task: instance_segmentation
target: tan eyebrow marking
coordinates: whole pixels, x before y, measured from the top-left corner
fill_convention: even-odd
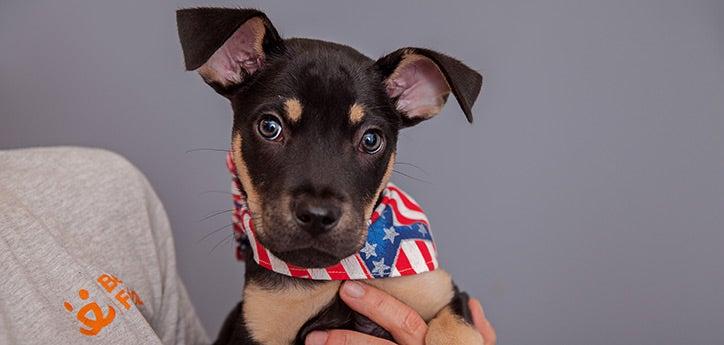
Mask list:
[[[356,124],[360,122],[364,116],[364,108],[361,104],[357,103],[355,103],[350,107],[349,114],[349,119],[352,124]]]
[[[289,119],[290,120],[295,123],[299,121],[301,117],[303,107],[299,101],[295,98],[289,98],[284,102],[284,106],[286,114]]]
[[[240,133],[234,133],[232,141],[232,157],[237,170],[237,174],[246,193],[249,208],[256,214],[260,214],[261,210],[257,210],[256,207],[261,204],[262,200],[253,183],[244,158],[242,154],[241,145],[242,147],[242,139]],[[263,227],[256,224],[258,231],[263,231]]]

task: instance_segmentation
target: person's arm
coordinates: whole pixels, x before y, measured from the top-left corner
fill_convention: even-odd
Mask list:
[[[171,228],[162,204],[142,173],[127,160],[116,154],[104,150],[72,147],[54,147],[0,151],[0,278],[0,343],[61,344],[78,344],[205,345],[210,343],[193,308],[177,271]]]
[[[380,290],[365,284],[354,282],[345,282],[341,290],[340,295],[344,302],[356,311],[366,316],[387,330],[394,338],[398,345],[423,345],[427,327],[423,319],[412,309],[398,300]],[[351,345],[358,344],[381,345],[391,345],[396,344],[387,340],[373,337],[362,333],[346,330],[328,330],[326,331],[316,331],[309,334],[306,339],[305,344],[310,345]],[[486,318],[482,307],[477,299],[471,299],[469,305],[475,326],[481,334],[486,345],[496,345],[496,334],[492,325]]]
[[[154,277],[154,282],[159,285],[159,289],[162,293],[155,302],[159,306],[157,312],[148,321],[164,344],[204,345],[211,343],[194,309],[185,287],[177,270],[173,236],[168,218],[161,202],[146,177],[139,172],[137,174],[141,184],[144,188],[144,195],[148,221],[155,249],[155,255],[158,259],[160,277]]]

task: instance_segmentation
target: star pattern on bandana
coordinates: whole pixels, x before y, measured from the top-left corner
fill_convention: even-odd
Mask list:
[[[427,227],[423,224],[417,224],[416,226],[418,231],[422,234],[425,235],[429,234],[428,233]]]
[[[372,269],[372,273],[378,276],[384,275],[386,271],[390,269],[390,266],[384,264],[384,258],[383,258],[378,261],[373,261],[374,268]]]
[[[390,226],[389,228],[385,228],[384,230],[385,234],[383,238],[383,242],[385,240],[390,240],[391,243],[394,243],[395,237],[396,237],[400,234],[395,230],[394,226]]]
[[[368,242],[366,242],[364,248],[360,251],[365,254],[365,259],[369,259],[371,257],[375,257],[377,256],[376,251],[377,244],[371,244]]]

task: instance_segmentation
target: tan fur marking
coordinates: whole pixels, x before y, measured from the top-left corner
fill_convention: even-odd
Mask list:
[[[389,181],[392,174],[396,157],[396,152],[392,152],[391,156],[380,184],[377,189],[371,200],[364,207],[364,215],[365,219],[370,219],[376,202],[378,198]],[[357,245],[361,248],[366,240],[367,229],[367,225],[364,225],[365,229],[364,232],[364,236],[359,238],[359,242]]]
[[[254,48],[258,55],[263,55],[263,42],[264,36],[266,32],[266,27],[263,20],[259,17],[255,17],[248,20],[244,25],[251,25],[251,30],[253,31],[255,39],[254,40]]]
[[[224,78],[224,74],[221,73],[208,64],[204,64],[197,70],[198,72],[206,83],[211,83],[216,81],[220,82],[222,86],[226,87],[234,83],[237,83],[241,81],[241,78],[237,76],[233,76],[232,80],[227,80]]]
[[[442,309],[450,303],[454,292],[451,277],[446,271],[439,268],[433,271],[420,274],[400,277],[368,280],[367,283],[389,293],[418,312],[425,321],[430,321]]]
[[[472,326],[463,321],[459,316],[455,314],[449,306],[443,309],[428,325],[428,331],[425,337],[425,345],[432,345],[455,344],[476,345],[484,345],[484,341],[480,333]]]
[[[377,190],[372,199],[365,207],[364,212],[366,219],[370,218],[372,214],[374,205],[375,205],[377,199],[380,195],[388,183],[393,171],[396,158],[396,152],[392,152],[391,156],[380,184],[377,189]]]
[[[308,287],[289,287],[282,290],[268,290],[252,284],[247,283],[244,290],[243,299],[244,303],[243,310],[246,325],[254,339],[259,343],[273,345],[287,345],[292,343],[302,325],[330,302],[337,294],[341,281],[331,281]]]
[[[350,123],[354,125],[355,124],[359,123],[363,119],[365,112],[364,113],[364,108],[361,104],[357,103],[354,103],[350,108],[349,113],[349,117]]]
[[[426,57],[416,54],[412,53],[409,51],[405,51],[397,67],[386,81],[388,83],[397,78],[399,78],[400,71],[407,65],[418,60],[427,59]]]
[[[295,123],[299,121],[301,117],[303,107],[299,101],[295,98],[290,98],[285,101],[284,104],[285,111],[288,119]]]
[[[247,202],[251,213],[261,215],[261,199],[253,184],[247,167],[243,158],[241,147],[242,143],[240,134],[236,133],[232,140],[232,155],[237,171],[238,176],[247,195]],[[263,232],[263,224],[258,224],[262,218],[254,219],[257,231]]]

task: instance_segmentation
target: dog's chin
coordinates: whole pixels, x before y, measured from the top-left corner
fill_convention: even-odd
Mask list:
[[[335,255],[310,247],[311,248],[298,249],[275,253],[277,257],[291,264],[305,268],[322,268],[330,266],[337,263],[343,259]]]

